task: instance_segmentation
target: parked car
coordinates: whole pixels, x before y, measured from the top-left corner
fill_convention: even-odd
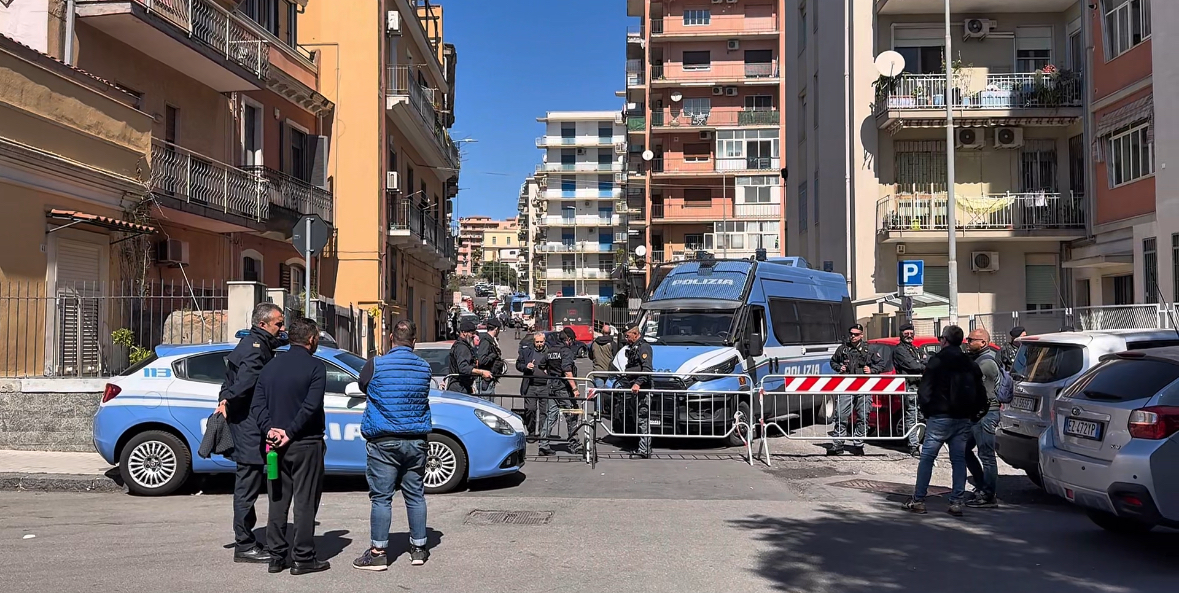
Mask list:
[[[1052,333],[1021,338],[1012,370],[1015,383],[1012,403],[1002,405],[1000,422],[996,434],[996,450],[998,457],[1015,468],[1023,470],[1033,482],[1040,485],[1038,438],[1049,425],[1053,399],[1085,372],[1095,366],[1103,355],[1117,352],[1175,345],[1179,345],[1179,337],[1174,330],[1132,329]]]
[[[1141,533],[1160,525],[1179,528],[1179,480],[1174,479],[1179,465],[1179,346],[1122,352],[1102,357],[1101,362],[1060,394],[1051,407],[1050,428],[1039,438],[1039,463],[1045,490],[1084,508],[1093,522],[1110,532]]]
[[[436,388],[444,390],[450,363],[450,351],[453,344],[453,340],[426,342],[419,342],[415,345],[414,352],[430,364],[432,377]]]
[[[237,465],[218,454],[206,460],[192,454],[199,446],[209,416],[215,408],[232,343],[158,347],[150,357],[108,382],[92,427],[95,447],[107,463],[116,464],[131,493],[143,495],[165,495],[177,491],[194,473],[232,473]],[[425,480],[427,494],[454,491],[465,481],[482,479],[517,472],[524,464],[525,445],[524,424],[518,415],[487,401],[455,393],[433,390],[430,399],[434,431],[430,434]],[[356,382],[365,360],[346,351],[320,347],[315,354],[327,367],[325,468],[328,474],[364,475],[366,462],[365,442],[360,433],[360,421],[366,402]]]

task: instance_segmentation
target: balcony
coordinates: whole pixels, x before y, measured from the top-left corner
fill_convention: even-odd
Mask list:
[[[152,190],[163,205],[211,219],[255,229],[261,229],[257,224],[266,221],[270,213],[270,191],[266,181],[254,173],[240,169],[190,151],[173,144],[153,139],[151,176]]]
[[[536,245],[536,251],[542,253],[612,253],[614,250],[614,244],[602,244],[596,241],[581,241],[572,243],[543,243]]]
[[[545,216],[540,219],[540,224],[550,227],[588,227],[611,226],[616,225],[620,223],[620,216],[615,213],[609,216],[593,215],[559,216],[555,215]]]
[[[625,66],[626,70],[627,87],[638,87],[645,85],[645,73],[643,59],[628,59]]]
[[[652,86],[708,86],[728,84],[765,85],[777,84],[779,74],[777,62],[762,63],[716,62],[705,65],[685,65],[681,63],[672,62],[664,64],[655,64],[651,66],[651,76]]]
[[[749,109],[717,108],[704,112],[686,112],[678,108],[666,108],[660,111],[652,112],[652,130],[680,130],[684,128],[710,129],[718,127],[737,127],[778,126],[780,122],[780,112],[770,109],[761,110]]]
[[[536,270],[538,279],[551,280],[577,280],[581,279],[602,280],[610,280],[611,276],[610,271],[606,270],[583,268],[578,268],[548,269],[538,268]]]
[[[708,25],[684,25],[682,18],[650,18],[652,40],[661,39],[690,39],[694,40],[715,39],[740,39],[769,38],[775,36],[779,33],[775,19],[772,15],[752,17],[742,13],[712,15]]]
[[[576,136],[572,137],[556,136],[541,136],[536,139],[536,148],[582,147],[616,147],[618,144],[626,142],[626,138],[622,136],[598,137],[600,136]]]
[[[439,270],[452,269],[455,265],[455,254],[454,239],[446,225],[433,216],[418,200],[397,195],[393,192],[388,193],[388,233],[391,243],[418,257]]]
[[[1024,240],[1037,239],[1061,241],[1085,237],[1086,220],[1085,201],[1083,194],[1038,193],[1009,193],[978,196],[957,196],[955,211],[955,228],[962,232],[961,239],[993,240],[1006,238]],[[913,241],[945,241],[947,226],[947,195],[943,193],[901,194],[881,198],[877,204],[878,232],[884,242]]]
[[[645,131],[646,127],[646,120],[644,116],[628,116],[626,119],[627,129],[628,133],[641,132]]]
[[[542,197],[549,199],[616,199],[621,197],[621,188],[616,187],[608,190],[592,189],[562,190],[563,189],[547,189],[542,192]]]
[[[650,171],[657,175],[677,175],[703,176],[730,175],[748,172],[753,173],[780,172],[780,159],[776,157],[757,157],[723,158],[719,159],[710,157],[694,160],[685,160],[681,158],[672,159],[659,156],[650,161]]]
[[[422,86],[417,82],[415,66],[387,66],[386,107],[390,114],[402,124],[401,129],[409,139],[420,147],[419,151],[431,166],[457,170],[460,166],[460,156],[457,148],[449,136],[436,109],[436,105],[441,99],[439,90]]]
[[[605,163],[585,162],[577,162],[573,163],[543,163],[536,166],[536,173],[565,172],[599,173],[622,172],[623,168],[622,163],[616,162]]]
[[[685,200],[681,198],[665,198],[664,202],[652,204],[652,220],[664,222],[674,222],[709,223],[723,220],[764,219],[778,220],[781,215],[781,204],[765,203],[749,204],[745,203],[733,204],[731,199],[715,198],[711,200]]]
[[[1081,118],[1084,86],[1080,77],[1069,72],[1049,73],[988,74],[984,80],[971,80],[984,75],[968,72],[957,75],[950,97],[956,118],[964,119],[955,123],[964,127],[973,127],[971,120],[979,121],[977,125],[1020,125],[1020,118],[1035,120],[1036,125],[1070,125]],[[913,120],[925,121],[945,118],[946,76],[941,74],[902,75],[876,86],[876,116],[880,128],[894,126],[907,127],[906,123]]]
[[[262,89],[269,70],[269,43],[248,24],[245,17],[227,11],[212,0],[77,0],[77,18],[147,55],[219,92],[247,91]]]
[[[247,166],[242,169],[253,174],[265,183],[270,204],[300,215],[317,214],[329,223],[333,223],[333,197],[331,192],[325,189],[267,167],[257,166]]]

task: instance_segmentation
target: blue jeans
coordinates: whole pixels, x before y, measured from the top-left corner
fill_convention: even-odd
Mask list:
[[[912,429],[919,421],[919,413],[916,393],[903,395],[905,408],[904,413],[904,429],[909,432],[908,441],[910,447],[920,447],[921,443],[918,438],[918,431]],[[916,392],[916,386],[909,388]]]
[[[991,498],[995,496],[997,492],[998,471],[995,448],[995,434],[1000,418],[1000,412],[996,410],[991,410],[984,417],[972,426],[971,436],[968,440],[966,451],[966,461],[969,472],[974,479],[976,486],[986,497]]]
[[[848,425],[854,408],[855,414],[853,425],[851,447],[863,447],[863,439],[866,434],[868,416],[871,410],[872,395],[853,395],[843,394],[837,396],[838,423],[835,428],[835,439],[833,443],[833,449],[842,449],[844,443],[840,437],[848,436]]]
[[[922,502],[927,496],[935,459],[943,444],[948,445],[952,471],[952,491],[950,497],[951,502],[961,502],[965,491],[967,469],[965,461],[966,446],[973,423],[968,419],[956,419],[943,415],[926,418],[926,428],[925,439],[922,447],[913,499]]]
[[[370,490],[369,495],[371,503],[370,522],[372,547],[387,548],[391,519],[391,502],[396,490],[400,488],[405,502],[410,533],[410,543],[415,546],[425,546],[427,541],[426,519],[427,511],[424,495],[424,476],[428,445],[425,439],[405,439],[389,438],[366,442],[367,459],[366,476]]]

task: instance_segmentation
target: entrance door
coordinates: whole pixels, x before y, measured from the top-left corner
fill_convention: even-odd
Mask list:
[[[74,240],[53,236],[54,252],[54,310],[49,311],[51,322],[50,346],[45,352],[54,354],[46,361],[47,371],[57,376],[99,376],[104,369],[104,362],[101,358],[100,345],[101,296],[106,275],[103,270],[103,264],[106,260],[106,236],[81,232],[78,236],[95,237],[94,242]]]
[[[747,160],[747,169],[754,170],[767,170],[771,168],[772,158],[772,142],[767,140],[765,141],[749,141],[746,146]]]

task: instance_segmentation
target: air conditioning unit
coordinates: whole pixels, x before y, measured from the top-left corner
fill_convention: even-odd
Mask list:
[[[392,191],[400,191],[400,184],[399,173],[396,171],[388,171],[386,175],[386,189]]]
[[[896,246],[896,255],[905,255],[907,250],[906,245],[907,244],[899,243]]]
[[[729,86],[725,88],[725,94],[728,96],[738,96],[738,90],[736,86]]]
[[[956,146],[959,148],[970,149],[980,149],[984,147],[985,143],[982,130],[974,128],[963,128],[955,131]]]
[[[392,35],[401,35],[401,21],[399,12],[395,11],[387,11],[387,34]]]
[[[716,86],[712,87],[712,94],[716,96],[719,96],[724,94],[724,87],[720,86]]]
[[[971,263],[972,271],[977,272],[997,272],[999,269],[999,252],[984,251],[982,252],[972,252],[971,257]]]
[[[699,140],[711,140],[713,137],[713,131],[699,131]]]
[[[185,241],[176,239],[167,239],[156,244],[156,261],[161,264],[178,265],[189,265],[189,243]]]
[[[985,38],[994,27],[996,23],[989,19],[966,19],[964,24],[965,34],[964,38],[969,39],[973,38],[978,39]]]
[[[576,154],[579,155],[585,155],[586,153],[586,149],[582,148],[578,148],[577,150],[576,148]]]
[[[1023,134],[1022,128],[1005,127],[1000,127],[995,130],[995,148],[1004,149],[1018,148],[1024,145]]]
[[[740,48],[740,44],[739,40],[735,39],[731,39],[727,41],[727,50],[737,50]]]

